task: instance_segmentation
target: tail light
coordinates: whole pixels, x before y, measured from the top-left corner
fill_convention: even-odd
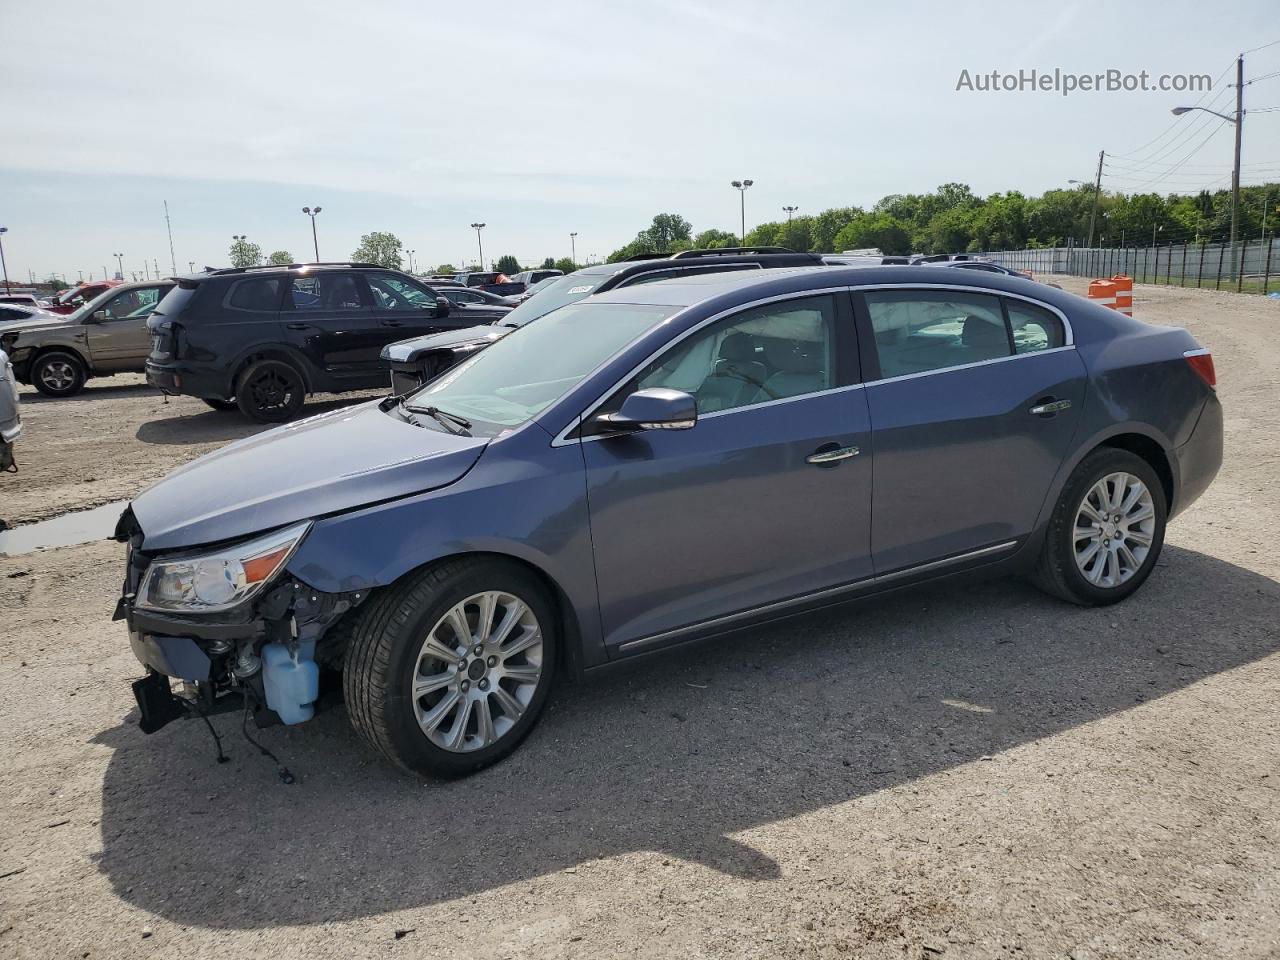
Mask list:
[[[1184,356],[1190,366],[1209,387],[1216,387],[1216,373],[1211,352],[1205,349],[1198,349],[1184,352]]]

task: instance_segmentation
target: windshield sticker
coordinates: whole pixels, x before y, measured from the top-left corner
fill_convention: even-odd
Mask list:
[[[568,294],[586,293],[591,291],[593,285],[587,285],[583,286],[577,286],[573,287],[568,290]]]

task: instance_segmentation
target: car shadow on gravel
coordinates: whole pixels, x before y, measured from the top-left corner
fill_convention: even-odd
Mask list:
[[[166,445],[186,445],[195,443],[224,442],[244,438],[271,428],[276,425],[253,422],[236,410],[222,411],[206,409],[202,412],[182,414],[148,421],[141,424],[136,432],[136,438],[144,443]],[[337,397],[306,403],[297,420],[366,401],[367,397]]]
[[[733,834],[937,773],[960,764],[991,758],[998,778],[1000,752],[1114,714],[1279,650],[1280,583],[1203,554],[1167,546],[1157,575],[1132,600],[1111,608],[1086,610],[1055,602],[1016,580],[934,585],[791,620],[659,657],[558,693],[532,736],[508,761],[470,778],[446,783],[418,781],[373,758],[338,708],[299,728],[275,728],[256,734],[299,776],[296,785],[282,785],[274,766],[240,738],[238,716],[214,718],[232,760],[219,766],[205,725],[181,721],[148,738],[134,727],[135,713],[94,740],[114,750],[104,779],[100,867],[121,899],[183,925],[239,929],[328,922],[453,900],[618,854],[652,850],[752,880],[779,877],[779,865]]]
[[[158,390],[146,384],[100,384],[92,380],[86,384],[81,392],[69,397],[48,397],[34,390],[24,390],[21,394],[20,404],[27,405],[81,403],[91,401],[118,398],[130,398],[150,395],[161,396]]]

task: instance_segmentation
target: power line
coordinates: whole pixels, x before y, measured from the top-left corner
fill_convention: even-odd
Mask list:
[[[1280,38],[1269,42],[1257,47],[1242,52],[1239,56],[1242,56],[1280,44]]]
[[[1129,154],[1114,154],[1110,153],[1107,155],[1125,157],[1135,160],[1140,159],[1137,155],[1163,138],[1171,131],[1180,126],[1176,118],[1169,126],[1154,138],[1136,149]],[[1233,58],[1218,76],[1214,79],[1210,88],[1204,91],[1193,106],[1201,106],[1203,102],[1226,74],[1235,66],[1235,58]]]
[[[1208,134],[1188,153],[1184,156],[1182,160],[1170,170],[1146,182],[1146,185],[1155,184],[1160,182],[1180,168],[1183,163],[1198,152],[1227,124],[1227,120],[1219,120],[1218,124],[1210,130]]]

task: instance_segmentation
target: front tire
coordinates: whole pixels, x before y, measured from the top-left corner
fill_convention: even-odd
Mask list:
[[[1034,580],[1040,588],[1057,597],[1084,606],[1100,606],[1120,602],[1138,589],[1155,568],[1163,545],[1167,516],[1164,488],[1152,467],[1137,455],[1124,450],[1104,447],[1090,453],[1074,470],[1063,489],[1050,520]]]
[[[59,398],[73,396],[82,390],[87,379],[87,370],[83,361],[73,353],[58,351],[52,351],[39,356],[31,368],[31,382],[39,392],[48,397]]]
[[[305,383],[299,371],[288,362],[272,359],[254,361],[241,375],[236,385],[236,404],[245,416],[262,423],[278,423],[290,420],[302,409],[306,394]]]
[[[204,403],[216,411],[223,412],[230,412],[238,409],[238,404],[234,399],[230,400],[211,398],[201,398]]]
[[[369,602],[360,612],[346,653],[343,682],[347,706],[354,728],[378,751],[407,771],[431,777],[456,777],[487,767],[511,753],[535,726],[550,690],[559,641],[554,609],[539,579],[516,564],[498,559],[464,560],[449,561],[408,576]]]

